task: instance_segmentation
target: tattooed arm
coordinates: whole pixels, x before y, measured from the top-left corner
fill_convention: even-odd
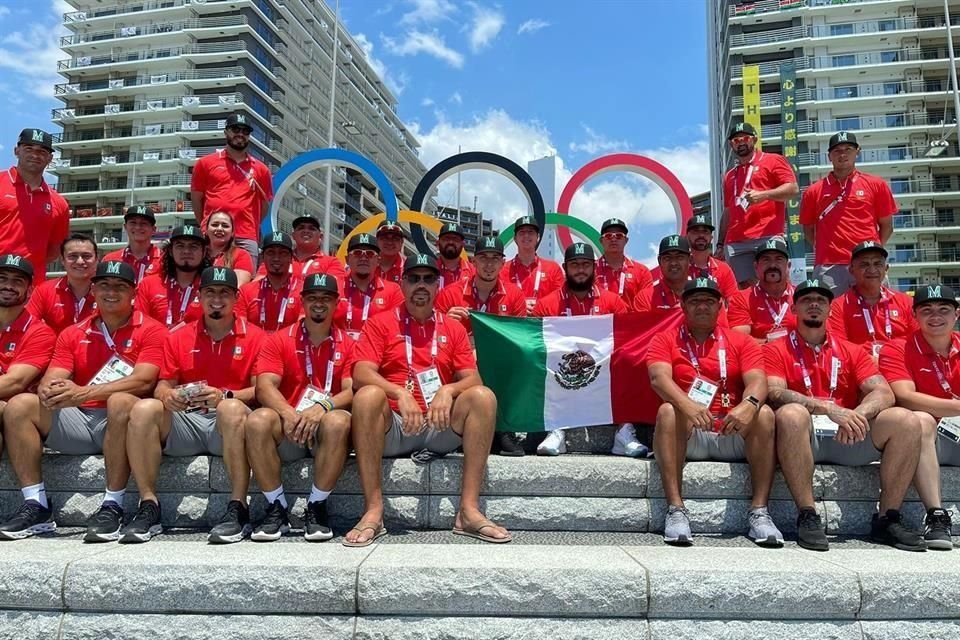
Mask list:
[[[868,420],[872,420],[883,410],[895,405],[895,397],[890,387],[882,375],[877,374],[868,378],[859,386],[863,397],[855,411]]]
[[[794,403],[801,405],[808,410],[810,414],[827,414],[831,405],[824,401],[815,399],[801,393],[789,390],[785,379],[768,375],[767,379],[768,389],[767,402],[775,409],[779,408],[787,404]]]

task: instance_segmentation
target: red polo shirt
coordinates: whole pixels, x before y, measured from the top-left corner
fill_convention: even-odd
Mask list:
[[[302,315],[302,301],[300,296],[301,282],[291,277],[285,286],[274,289],[267,278],[248,283],[241,288],[235,311],[238,316],[245,318],[251,323],[269,333],[294,324]]]
[[[880,351],[879,364],[880,371],[890,383],[903,380],[913,381],[917,392],[944,399],[951,399],[953,394],[960,395],[960,332],[953,332],[951,349],[947,358],[940,356],[929,344],[919,329],[903,339],[886,342]],[[937,367],[950,389],[949,391],[943,388],[937,373]]]
[[[738,291],[736,295],[729,299],[729,307],[727,316],[729,327],[750,326],[750,335],[755,338],[765,340],[768,334],[776,330],[793,330],[796,326],[796,318],[790,308],[792,304],[793,287],[788,285],[782,295],[776,298],[769,295],[757,285],[750,288]],[[776,323],[778,317],[780,322]]]
[[[348,332],[355,340],[359,338],[359,334],[368,320],[386,311],[391,311],[404,304],[404,297],[399,285],[377,278],[370,283],[366,292],[362,292],[354,284],[352,280],[348,275],[346,284],[343,288],[334,317],[334,325]]]
[[[567,315],[575,316],[625,313],[630,310],[620,296],[595,286],[591,294],[582,300],[568,293],[565,286],[560,289],[540,299],[530,314],[534,317],[553,317]]]
[[[237,391],[251,386],[251,378],[255,375],[254,366],[265,339],[263,331],[241,318],[235,318],[233,329],[224,339],[215,342],[207,332],[202,319],[185,324],[169,334],[164,345],[160,379],[167,380],[175,384],[186,384],[201,381],[212,387]]]
[[[309,383],[322,391],[326,389],[328,365],[333,354],[333,373],[329,395],[334,396],[342,391],[342,380],[352,375],[354,349],[356,342],[343,331],[333,328],[330,337],[315,348],[305,336],[302,321],[267,337],[257,360],[256,375],[273,374],[281,377],[279,390],[289,405],[295,407]],[[311,358],[312,374],[308,381],[306,357]]]
[[[758,344],[747,335],[718,326],[712,335],[700,346],[690,335],[688,346],[686,324],[678,328],[657,334],[649,345],[646,358],[647,366],[662,362],[672,365],[672,379],[685,392],[689,390],[698,373],[693,364],[688,350],[691,346],[699,363],[700,376],[717,384],[719,388],[709,409],[715,415],[723,415],[741,402],[745,386],[743,376],[744,371],[764,368],[763,352]],[[719,351],[721,335],[725,349],[727,376],[725,385],[721,382]],[[723,392],[730,395],[730,408],[723,408],[721,404]]]
[[[150,364],[161,368],[163,360],[163,345],[168,332],[162,325],[139,311],[134,311],[130,320],[116,331],[112,338],[116,347],[116,352],[108,346],[100,327],[99,314],[67,328],[58,336],[49,369],[63,369],[69,372],[74,383],[80,386],[86,386],[115,354],[130,365]],[[82,404],[84,408],[106,408],[106,401],[95,401]]]
[[[21,178],[16,167],[11,167],[0,175],[0,254],[15,254],[27,257],[33,266],[35,283],[43,281],[46,273],[46,259],[48,247],[59,245],[69,234],[69,206],[65,199],[43,181],[38,189],[32,190]]]
[[[134,271],[137,283],[141,281],[147,276],[159,273],[162,261],[162,250],[156,245],[151,245],[146,255],[142,258],[138,259],[133,255],[128,247],[111,252],[105,255],[101,260],[102,262],[111,261],[121,261],[131,266]]]
[[[837,386],[832,396],[838,406],[849,409],[855,409],[860,400],[860,386],[869,378],[880,373],[866,349],[832,335],[828,332],[827,339],[817,353],[797,334],[796,339],[810,378],[812,390],[808,393],[803,376],[803,369],[790,337],[765,344],[763,348],[766,375],[785,379],[790,390],[817,398],[826,398],[830,396],[830,380],[833,356],[837,354],[840,361]]]
[[[233,217],[235,236],[242,239],[257,240],[263,207],[273,196],[270,171],[265,164],[248,154],[246,159],[238,163],[229,157],[225,150],[221,149],[199,159],[193,168],[190,190],[204,192],[204,201],[201,226],[205,228],[210,215],[216,212],[227,212]]]
[[[884,179],[855,170],[845,181],[839,181],[832,173],[806,188],[802,196],[799,215],[801,225],[815,225],[815,265],[850,264],[852,249],[858,244],[865,241],[880,242],[878,221],[895,214],[899,208],[887,183]],[[824,216],[824,212],[835,202],[834,206]]]
[[[95,313],[96,303],[91,289],[83,298],[77,299],[68,284],[66,276],[55,280],[47,280],[35,288],[27,304],[27,310],[35,317],[41,319],[57,333],[70,326],[91,317]]]
[[[894,339],[902,338],[919,328],[912,312],[912,298],[903,293],[883,287],[881,301],[867,309],[873,325],[873,336],[869,330],[868,323],[865,319],[863,304],[854,286],[843,295],[832,302],[828,324],[828,329],[833,335],[859,345],[869,345],[875,343],[884,343]]]
[[[342,288],[346,278],[346,273],[343,263],[335,256],[328,256],[319,252],[301,261],[294,257],[290,268],[290,273],[302,282],[309,276],[318,273],[325,273],[335,277]],[[258,278],[266,275],[266,265],[261,259],[256,274]]]
[[[377,268],[373,276],[399,285],[402,278],[402,274],[403,260],[402,256],[398,256],[393,265],[385,271],[380,264]]]
[[[769,190],[797,180],[789,163],[782,155],[766,152],[756,151],[750,163],[746,165],[737,164],[725,174],[723,185],[724,203],[728,213],[726,243],[739,242],[771,236],[785,234],[785,202],[769,200],[750,205],[745,211],[737,202],[745,189],[758,190]]]
[[[233,263],[230,268],[237,270],[242,270],[252,274],[254,271],[253,262],[249,253],[242,249],[234,247]],[[227,266],[225,254],[222,253],[213,259],[213,266],[222,267]]]
[[[561,288],[565,283],[565,275],[561,266],[556,262],[537,256],[532,264],[528,266],[523,265],[518,256],[511,259],[501,271],[500,276],[501,281],[510,283],[520,288],[526,298],[537,301]]]
[[[652,287],[653,279],[650,270],[644,265],[625,257],[621,269],[615,269],[609,265],[604,257],[600,257],[596,262],[596,268],[595,275],[597,284],[602,288],[619,295],[629,306],[640,291]]]
[[[443,385],[455,382],[454,374],[458,371],[477,370],[477,365],[467,333],[460,323],[450,321],[437,312],[423,324],[410,317],[404,307],[389,313],[383,313],[372,319],[366,325],[354,352],[354,362],[367,361],[379,365],[379,374],[392,384],[403,386],[408,382],[408,364],[406,359],[405,336],[410,335],[412,346],[412,368],[415,374],[436,366]],[[413,393],[423,412],[427,409],[419,385],[415,383]],[[436,335],[437,355],[435,362],[431,356],[434,337]],[[396,401],[391,399],[390,405],[394,412],[398,410]]]
[[[456,269],[451,269],[446,266],[441,259],[437,258],[440,269],[440,289],[444,288],[462,280],[467,280],[471,278],[475,275],[475,268],[467,259],[460,257]]]
[[[56,336],[53,330],[44,323],[30,314],[27,310],[23,310],[13,323],[0,333],[0,375],[7,374],[13,365],[27,365],[35,367],[42,373],[47,367],[51,359],[56,340]]]
[[[453,307],[464,307],[471,311],[476,311],[503,316],[523,317],[527,315],[525,297],[519,288],[511,284],[498,281],[495,287],[490,293],[485,301],[479,300],[475,286],[475,279],[461,281],[455,286],[447,286],[438,294],[435,305],[438,312],[445,314]],[[472,336],[472,327],[469,317],[461,322],[468,333]]]
[[[162,323],[169,328],[173,328],[181,322],[191,322],[200,318],[203,314],[199,299],[199,273],[191,286],[182,289],[175,281],[167,282],[160,273],[147,277],[138,285],[135,306],[156,320]]]

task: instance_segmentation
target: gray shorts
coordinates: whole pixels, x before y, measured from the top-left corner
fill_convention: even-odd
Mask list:
[[[936,442],[937,453],[939,464],[943,466],[960,466],[960,443],[955,443],[944,437],[938,435]]]
[[[250,256],[253,262],[254,274],[255,274],[258,266],[259,254],[259,246],[256,240],[243,238],[235,238],[234,243],[237,248],[246,251]]]
[[[746,460],[744,437],[738,434],[723,435],[712,431],[706,431],[699,429],[694,429],[688,441],[685,458],[689,461],[710,461],[733,462]]]
[[[222,438],[216,428],[217,415],[214,410],[207,413],[195,412],[191,413],[179,412],[172,413],[171,426],[163,451],[166,456],[179,457],[207,454],[222,456],[223,452],[223,443]]]
[[[811,448],[815,463],[822,463],[835,464],[843,466],[866,466],[881,459],[881,451],[875,447],[872,438],[869,434],[863,441],[852,445],[842,444],[831,437],[817,437],[814,433],[811,420],[810,432],[811,436]]]
[[[406,435],[402,429],[402,417],[394,411],[391,428],[386,434],[383,454],[384,458],[407,456],[415,452],[426,450],[439,455],[444,455],[455,451],[462,443],[462,438],[451,429],[443,431],[427,430],[415,435]]]
[[[836,265],[815,265],[813,272],[813,278],[818,279],[833,292],[835,297],[839,297],[846,293],[849,288],[853,285],[853,278],[849,271],[849,265]]]
[[[738,242],[727,243],[724,248],[727,263],[733,271],[738,283],[757,278],[756,274],[754,260],[756,247],[767,242],[770,239],[782,236],[770,236]]]
[[[107,410],[103,408],[91,408],[69,407],[53,411],[50,431],[45,442],[45,446],[60,453],[72,455],[89,455],[102,453],[107,420]]]

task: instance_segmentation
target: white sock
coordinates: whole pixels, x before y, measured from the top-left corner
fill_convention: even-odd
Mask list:
[[[118,491],[112,491],[108,489],[105,489],[103,501],[104,503],[109,501],[113,502],[122,508],[124,500],[125,492],[125,488]]]
[[[21,490],[24,500],[27,501],[32,500],[38,503],[45,508],[49,507],[48,504],[44,483],[42,482],[35,485],[24,487]]]
[[[285,509],[288,507],[282,483],[277,489],[269,492],[263,492],[268,504],[272,504],[276,501],[279,500],[281,504]]]
[[[315,484],[312,487],[310,495],[308,499],[308,503],[318,502],[322,502],[326,500],[331,493],[330,491],[323,491],[317,488]]]

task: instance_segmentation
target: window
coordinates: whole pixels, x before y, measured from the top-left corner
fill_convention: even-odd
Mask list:
[[[951,176],[947,175],[948,176],[934,176],[933,183],[935,191],[949,191],[953,190],[952,185]]]
[[[882,32],[895,30],[898,28],[897,21],[893,19],[888,19],[886,20],[880,20],[878,23],[878,30]]]
[[[894,246],[892,258],[897,262],[913,262],[917,261],[916,245],[910,244],[898,244]]]
[[[910,185],[909,178],[890,178],[890,184],[891,190],[893,194],[903,194],[910,193]]]
[[[856,64],[856,58],[855,54],[845,54],[841,55],[836,55],[832,56],[832,62],[831,66],[835,67],[852,66]]]
[[[861,128],[860,117],[858,116],[841,116],[836,119],[835,124],[835,129],[839,131],[850,130],[856,130]]]
[[[840,24],[830,25],[830,35],[833,36],[849,35],[853,34],[853,26],[852,22],[847,24]]]
[[[937,209],[936,211],[936,221],[938,227],[945,226],[954,226],[957,224],[954,209]]]
[[[905,114],[886,114],[885,121],[886,127],[900,127],[905,126]]]
[[[900,51],[896,50],[892,50],[888,51],[881,51],[881,63],[891,63],[899,61],[899,57]]]
[[[858,87],[855,85],[849,85],[851,86],[834,87],[833,91],[835,100],[836,99],[854,98],[858,96]]]
[[[912,277],[901,277],[896,280],[897,284],[897,288],[902,291],[913,289],[919,286],[919,282],[918,278]]]
[[[901,92],[901,83],[897,82],[888,82],[883,84],[883,95],[895,95]]]
[[[903,160],[907,159],[907,149],[905,145],[889,146],[888,149],[888,159],[895,161]]]

